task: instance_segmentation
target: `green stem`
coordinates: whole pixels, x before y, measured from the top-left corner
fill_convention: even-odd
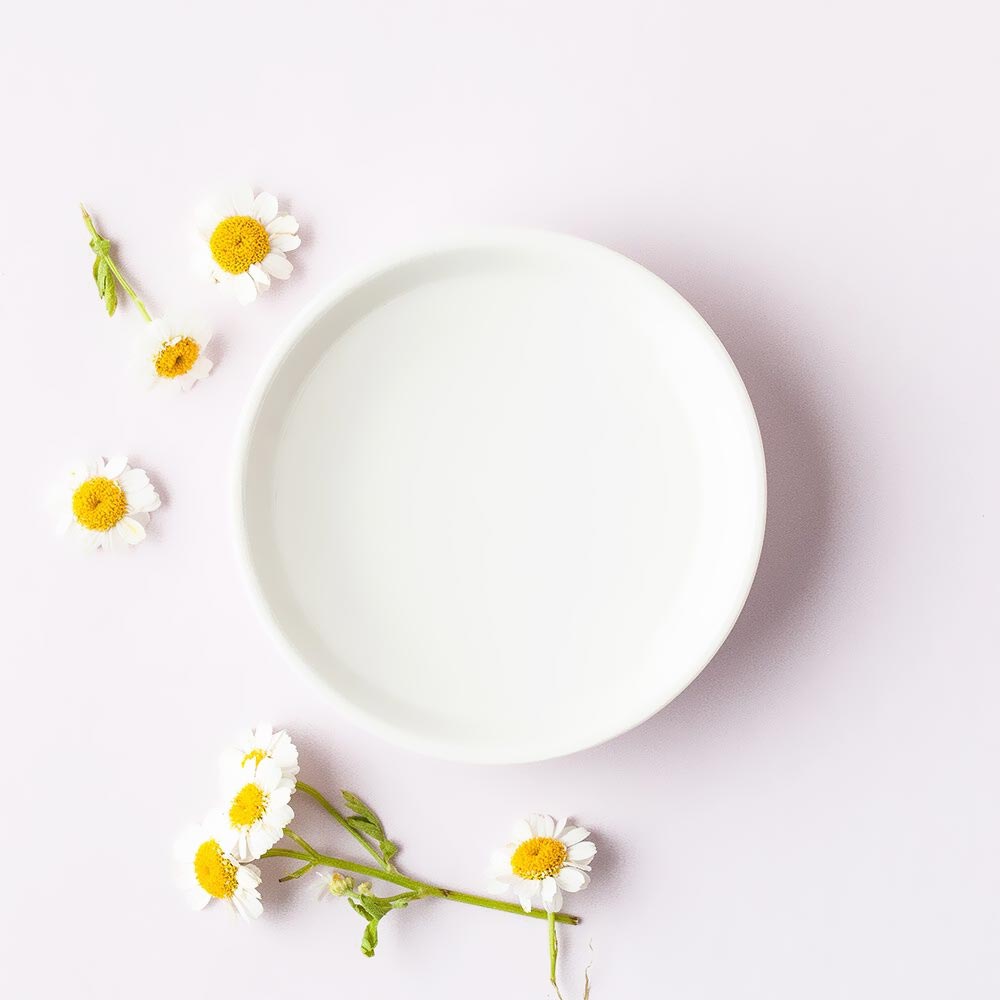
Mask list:
[[[378,849],[371,844],[365,836],[351,826],[346,817],[317,790],[302,781],[296,781],[296,789],[305,793],[317,801],[326,812],[338,823],[377,861],[389,872],[396,872],[395,868],[391,863],[384,860]]]
[[[146,322],[151,322],[151,316],[133,288],[108,252],[101,254],[119,284],[128,295],[139,310]],[[86,226],[94,239],[103,239],[96,229],[90,216],[85,207],[81,204],[81,212]]]
[[[549,940],[549,959],[550,981],[554,988],[558,999],[563,1000],[557,982],[556,975],[556,971],[558,951],[558,945],[555,926],[556,914],[549,912],[547,917]]]
[[[316,857],[317,853],[305,840],[289,828],[284,828],[283,834],[298,843],[312,858]]]
[[[316,864],[343,870],[400,886],[407,889],[418,891],[425,897],[436,897],[489,909],[545,920],[550,916],[545,911],[536,909],[526,912],[517,904],[504,902],[486,897],[464,893],[418,881],[403,875],[396,871],[389,872],[381,869],[321,854],[312,855],[302,852],[279,848],[273,848],[264,854],[263,858],[275,857],[288,858],[305,862],[312,861]],[[566,914],[551,914],[552,921],[568,924],[579,924],[580,918]]]

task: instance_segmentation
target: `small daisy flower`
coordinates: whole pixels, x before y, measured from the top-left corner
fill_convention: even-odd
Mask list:
[[[105,461],[101,458],[88,462],[80,462],[70,468],[54,499],[60,531],[67,532],[87,550],[102,548],[122,552],[144,540],[150,513],[160,506],[160,499],[143,470],[130,468],[125,457],[117,456]]]
[[[259,291],[269,288],[271,278],[287,279],[294,268],[284,254],[299,247],[298,224],[293,216],[279,213],[277,198],[263,191],[255,196],[249,185],[235,189],[228,197],[204,204],[198,213],[198,227],[204,241],[199,248],[197,264],[212,280],[228,287],[240,303],[247,304],[255,300]]]
[[[562,906],[562,892],[577,892],[589,884],[590,863],[596,852],[596,846],[586,839],[590,833],[582,828],[568,825],[565,819],[557,823],[551,816],[535,814],[518,823],[513,832],[514,840],[495,853],[491,866],[491,889],[495,892],[512,892],[518,899],[525,912],[529,912],[537,898],[549,913],[558,912]]]
[[[284,828],[292,821],[293,811],[289,804],[293,789],[283,782],[282,768],[274,761],[264,757],[254,765],[253,771],[242,769],[231,785],[225,809],[212,817],[211,829],[221,848],[241,862],[257,860],[282,837]]]
[[[201,324],[193,321],[180,321],[168,318],[155,320],[145,326],[141,334],[138,360],[140,375],[151,386],[157,385],[177,390],[187,390],[210,373],[213,363],[205,355],[205,349],[211,338],[211,331]]]
[[[263,909],[258,888],[261,881],[260,872],[256,865],[239,863],[234,857],[223,849],[205,826],[191,826],[178,840],[175,850],[178,881],[194,909],[201,909],[213,898],[224,901],[238,916],[245,920],[259,916]]]
[[[236,745],[227,749],[222,757],[222,772],[228,781],[238,781],[241,773],[246,772],[252,777],[261,763],[266,760],[272,762],[281,769],[281,787],[294,788],[296,775],[299,771],[298,752],[288,733],[282,729],[274,733],[270,724],[260,723],[256,728],[249,730],[240,737]]]

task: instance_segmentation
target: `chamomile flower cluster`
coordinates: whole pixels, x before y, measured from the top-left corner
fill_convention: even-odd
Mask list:
[[[200,236],[196,258],[197,271],[231,292],[239,303],[248,304],[270,286],[272,279],[286,280],[294,269],[286,254],[299,247],[298,222],[292,215],[280,211],[276,197],[268,192],[255,193],[249,185],[240,185],[225,195],[205,201],[195,215]],[[150,386],[180,390],[189,389],[209,375],[213,363],[204,353],[212,333],[202,322],[164,317],[154,319],[124,274],[123,269],[112,253],[112,243],[99,232],[88,211],[81,206],[82,217],[91,236],[90,247],[94,254],[92,272],[98,293],[111,317],[117,311],[119,290],[126,293],[147,324],[138,339],[136,363],[141,380]]]
[[[320,900],[344,902],[363,922],[360,949],[367,958],[375,955],[382,923],[389,915],[419,905],[426,900],[442,900],[545,921],[548,933],[550,982],[560,996],[556,977],[558,956],[557,925],[577,925],[580,918],[561,912],[564,892],[575,893],[589,885],[591,864],[597,850],[585,829],[547,815],[535,814],[516,825],[513,839],[493,859],[491,889],[516,896],[517,903],[459,892],[415,879],[397,868],[399,849],[370,805],[353,792],[341,790],[341,802],[330,801],[317,789],[298,779],[298,752],[288,733],[263,724],[243,734],[221,757],[224,799],[202,824],[186,830],[176,845],[178,879],[193,906],[199,909],[218,899],[246,921],[262,914],[260,858],[292,865],[278,882],[295,881],[312,871]],[[294,815],[289,801],[295,791],[311,800],[368,855],[358,862],[316,849],[290,825]]]
[[[258,917],[263,910],[259,890],[261,875],[255,862],[280,840],[293,817],[290,802],[299,768],[297,750],[286,731],[274,732],[269,725],[262,724],[243,735],[236,744],[225,752],[222,759],[223,798],[220,806],[211,812],[202,824],[190,828],[183,833],[176,845],[176,858],[179,881],[192,905],[199,910],[213,899],[221,900],[243,919]]]

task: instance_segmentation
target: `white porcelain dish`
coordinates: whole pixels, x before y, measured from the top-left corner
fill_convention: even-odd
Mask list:
[[[675,697],[711,659],[733,626],[749,591],[761,550],[766,508],[763,451],[754,412],[738,373],[718,339],[689,303],[659,278],[613,251],[569,236],[501,229],[442,242],[339,281],[291,323],[261,374],[237,438],[235,480],[237,548],[264,624],[292,660],[304,666],[352,719],[397,744],[442,757],[481,762],[524,762],[562,755],[602,742],[640,723]]]

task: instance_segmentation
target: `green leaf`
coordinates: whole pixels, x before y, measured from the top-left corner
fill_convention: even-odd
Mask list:
[[[314,867],[314,862],[310,861],[298,869],[285,875],[278,880],[280,883],[299,878]]]
[[[114,284],[113,275],[111,271],[106,258],[98,255],[95,259],[96,263],[95,270],[95,279],[97,283],[100,294],[102,298],[107,294],[107,287],[109,283]]]
[[[380,836],[384,836],[384,829],[381,822],[376,814],[366,803],[353,793],[343,790],[342,794],[346,803],[357,815],[353,818],[366,820],[370,824],[377,830]]]
[[[342,794],[346,804],[355,814],[346,818],[352,828],[376,841],[381,852],[384,863],[388,867],[392,859],[398,852],[398,847],[388,839],[383,824],[375,812],[360,797],[349,791],[343,789]]]
[[[384,836],[384,832],[376,824],[365,818],[360,816],[351,816],[348,820],[353,828],[370,836],[377,840]]]
[[[366,896],[361,898],[360,902],[360,906],[365,910],[369,917],[376,920],[380,919],[388,913],[392,907],[381,898],[373,896]]]
[[[99,266],[102,259],[101,257],[95,255],[92,270],[93,277],[99,293],[99,296],[103,298],[103,294],[101,284],[99,277]]]
[[[117,307],[117,294],[113,280],[106,285],[105,292],[103,297],[107,312],[109,317],[114,315]]]
[[[367,957],[373,957],[378,943],[378,918],[368,921],[362,937],[361,944],[361,951]]]

